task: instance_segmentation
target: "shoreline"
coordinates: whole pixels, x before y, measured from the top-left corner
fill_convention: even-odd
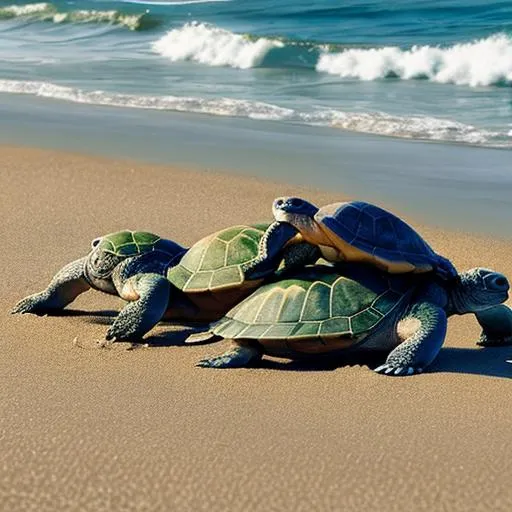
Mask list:
[[[122,305],[120,299],[93,291],[84,293],[59,316],[9,315],[18,299],[42,289],[62,265],[87,253],[94,237],[123,228],[146,229],[186,244],[227,225],[271,219],[271,201],[279,195],[299,194],[322,205],[342,198],[339,193],[248,177],[189,169],[59,151],[0,146],[2,202],[0,206],[4,236],[3,274],[0,283],[0,321],[2,325],[0,369],[0,430],[2,434],[3,473],[0,482],[0,502],[5,510],[88,512],[226,511],[245,512],[333,510],[401,512],[405,510],[503,512],[512,509],[512,447],[509,441],[512,412],[509,404],[512,348],[481,349],[474,344],[481,330],[472,315],[450,318],[446,343],[429,371],[413,377],[389,377],[376,374],[362,362],[323,367],[267,358],[257,368],[225,370],[197,368],[196,361],[225,349],[225,345],[182,346],[183,326],[161,323],[147,336],[148,347],[130,351],[124,342],[105,350],[96,346]],[[480,264],[512,276],[512,242],[425,226],[405,216],[433,247],[463,270]]]
[[[321,189],[337,191],[343,196],[356,197],[380,204],[428,224],[507,238],[512,237],[512,226],[507,219],[512,208],[512,153],[504,150],[389,138],[334,130],[327,128],[286,125],[265,121],[213,117],[205,115],[93,106],[37,98],[0,96],[0,138],[5,144],[42,147],[149,162],[213,169],[245,176],[252,176]]]

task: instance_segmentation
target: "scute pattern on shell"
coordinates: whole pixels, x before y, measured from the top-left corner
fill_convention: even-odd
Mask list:
[[[320,210],[315,218],[348,243],[367,253],[389,261],[405,261],[418,266],[430,265],[435,266],[439,263],[439,257],[421,236],[409,225],[391,213],[374,205],[360,201],[355,201],[348,203],[343,203],[333,212]]]
[[[201,292],[232,288],[242,285],[245,280],[245,276],[242,267],[256,258],[259,253],[259,244],[268,227],[268,223],[254,226],[241,225],[227,228],[202,239],[191,247],[184,256],[179,265],[169,270],[168,277],[171,282],[180,289],[187,292]]]
[[[157,243],[162,239],[158,236],[148,232],[134,231],[126,230],[109,234],[103,237],[98,247],[104,251],[109,252],[118,256],[127,256],[140,254],[152,251],[158,248],[172,254],[171,248],[165,250],[166,241],[162,240],[162,244]],[[163,247],[158,247],[160,245]]]
[[[213,331],[217,335],[227,338],[242,339],[256,339],[264,343],[265,339],[307,340],[345,336],[355,337],[372,329],[407,297],[407,293],[411,286],[403,276],[391,276],[372,268],[363,268],[359,266],[343,265],[342,275],[331,267],[318,267],[307,269],[291,278],[268,284],[263,286],[229,312],[227,316],[217,324]]]

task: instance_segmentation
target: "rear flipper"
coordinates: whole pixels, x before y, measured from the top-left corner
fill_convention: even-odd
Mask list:
[[[32,313],[38,315],[42,315],[56,311],[62,310],[65,306],[72,302],[76,297],[90,288],[90,284],[86,281],[84,271],[87,257],[83,257],[68,264],[61,269],[54,277],[46,289],[39,293],[31,295],[19,301],[10,313],[17,314]]]
[[[483,329],[479,340],[477,344],[484,347],[493,346],[504,346],[512,344],[512,310],[508,305],[501,304],[475,313],[478,321]]]
[[[223,338],[214,334],[210,330],[202,332],[194,333],[188,336],[185,340],[185,344],[206,344],[216,342],[222,340]]]
[[[121,340],[137,341],[160,321],[166,312],[169,302],[171,284],[164,276],[154,273],[143,273],[131,277],[124,282],[119,293],[123,299],[130,301],[121,311],[112,325],[107,332],[106,339],[110,341]]]
[[[198,361],[197,366],[213,368],[237,368],[249,366],[251,364],[260,360],[263,355],[263,351],[257,344],[245,344],[235,341],[234,341],[231,349],[220,355]]]
[[[394,376],[410,375],[416,373],[421,373],[436,357],[444,341],[447,328],[447,318],[443,309],[433,304],[427,302],[423,302],[414,305],[408,314],[398,324],[397,331],[399,338],[405,340],[392,351],[384,364],[375,369],[376,372]]]

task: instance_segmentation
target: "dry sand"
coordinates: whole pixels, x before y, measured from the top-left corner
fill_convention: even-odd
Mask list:
[[[150,230],[186,244],[214,230],[236,223],[270,219],[270,203],[276,195],[299,193],[319,203],[341,199],[337,195],[209,172],[191,171],[56,152],[0,146],[0,174],[2,259],[0,305],[0,511],[207,510],[229,511],[394,510],[512,511],[511,366],[503,362],[512,356],[512,349],[479,349],[474,344],[480,329],[472,316],[451,318],[447,343],[429,373],[404,379],[377,375],[364,365],[332,368],[302,367],[287,361],[267,360],[261,368],[218,371],[194,367],[196,360],[223,348],[219,345],[180,347],[181,334],[165,324],[152,331],[149,348],[130,350],[122,343],[105,350],[95,347],[122,301],[96,292],[85,293],[70,307],[75,313],[60,317],[12,316],[8,312],[19,298],[44,288],[52,274],[65,263],[87,253],[91,238],[123,228]],[[451,258],[460,269],[483,264],[512,276],[511,242],[490,240],[418,226],[437,250]]]

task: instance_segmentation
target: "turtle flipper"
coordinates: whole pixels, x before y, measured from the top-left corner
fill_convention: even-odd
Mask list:
[[[252,345],[244,345],[234,342],[233,346],[231,349],[220,355],[205,359],[199,361],[196,366],[212,368],[236,368],[245,367],[252,363],[261,359],[263,354],[262,350],[258,346]]]
[[[292,225],[285,222],[275,222],[270,225],[260,241],[259,252],[257,257],[243,267],[243,271],[248,279],[257,279],[261,277],[265,277],[277,269],[280,262],[283,249],[288,242],[297,235],[298,231]]]
[[[120,297],[131,301],[121,311],[112,325],[107,331],[106,339],[110,341],[117,340],[127,340],[134,341],[141,338],[161,320],[168,307],[171,284],[164,276],[153,273],[146,273],[133,276],[125,281],[120,292]]]
[[[446,280],[452,279],[458,275],[457,271],[451,261],[441,255],[437,255],[437,260],[438,258],[436,269],[436,273],[441,277]]]
[[[477,319],[483,330],[477,344],[481,346],[504,346],[512,344],[512,310],[508,305],[501,304],[479,312],[475,313]]]
[[[302,270],[304,266],[316,263],[322,256],[320,249],[316,246],[305,242],[293,244],[285,248],[282,263],[278,270],[281,272],[288,272],[286,273]]]
[[[73,301],[76,297],[90,288],[90,286],[86,280],[84,270],[87,259],[87,257],[83,257],[68,264],[61,269],[54,277],[46,289],[39,293],[28,296],[17,303],[10,313],[17,314],[31,313],[41,315],[60,310]]]
[[[223,338],[214,334],[210,331],[205,331],[203,332],[193,333],[186,338],[185,341],[186,344],[204,344],[211,343],[219,341]]]
[[[443,309],[429,302],[421,302],[414,305],[403,319],[398,323],[397,332],[399,339],[405,340],[389,354],[384,364],[375,369],[376,372],[392,376],[400,376],[421,373],[436,357],[444,341],[447,328],[447,321],[446,314]]]

